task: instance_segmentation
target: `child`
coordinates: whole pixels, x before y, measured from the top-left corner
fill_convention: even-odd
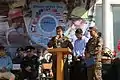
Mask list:
[[[82,29],[78,28],[75,32],[75,34],[77,38],[77,39],[74,43],[74,56],[76,59],[79,58],[84,58],[84,53],[87,41],[88,41],[88,37],[87,39],[84,35],[83,37],[83,33]]]

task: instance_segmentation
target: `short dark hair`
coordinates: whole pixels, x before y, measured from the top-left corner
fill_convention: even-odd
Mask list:
[[[102,33],[100,32],[98,32],[98,36],[101,37],[102,37]]]
[[[63,32],[64,30],[65,29],[61,26],[58,26],[57,25],[56,30],[61,29]]]
[[[0,50],[4,50],[6,48],[4,46],[0,45]]]
[[[80,34],[84,32],[81,30],[83,29],[79,28],[74,32]]]
[[[18,53],[19,51],[23,51],[25,50],[21,47],[17,48]]]
[[[95,26],[93,27],[89,27],[89,31],[94,30],[92,31],[98,32],[97,28]]]

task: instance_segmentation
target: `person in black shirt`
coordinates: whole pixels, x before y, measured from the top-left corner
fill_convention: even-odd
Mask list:
[[[24,57],[24,53],[25,55],[24,50],[22,47],[18,47],[20,48],[17,48],[16,56],[17,57],[13,58],[12,63],[13,61],[13,65],[17,64],[21,64]],[[18,78],[22,80],[23,80],[23,76],[21,68],[19,69],[13,69],[12,72],[16,75],[17,75],[19,76],[15,78],[17,79]]]
[[[35,55],[34,50],[35,48],[31,46],[30,46],[26,48],[27,55],[23,58],[23,60],[21,64],[22,71],[24,76],[24,79],[31,80],[36,80],[36,79],[38,75],[39,64],[38,57]]]
[[[21,64],[23,58],[25,54],[24,53],[24,49],[21,47],[20,46],[17,50],[16,57],[12,60],[14,64]]]
[[[61,26],[57,26],[56,29],[56,36],[52,37],[50,41],[49,41],[47,45],[49,49],[50,48],[71,48],[69,49],[73,50],[73,46],[68,37],[64,36],[64,28]],[[53,72],[54,80],[56,80],[56,73],[57,69],[56,71],[57,63],[57,58],[55,54],[53,54],[51,58],[53,62],[52,68]],[[67,54],[66,57],[64,56],[65,57],[64,62],[64,80],[68,80],[69,76],[68,78],[69,74],[68,76],[68,63]]]

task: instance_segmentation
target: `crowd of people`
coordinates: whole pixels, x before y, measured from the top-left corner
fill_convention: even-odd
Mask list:
[[[101,72],[102,68],[102,64],[101,60],[102,56],[103,42],[102,38],[100,34],[98,34],[98,31],[96,27],[95,26],[89,27],[89,30],[91,37],[90,39],[87,39],[87,37],[83,36],[83,32],[82,29],[78,28],[75,32],[75,34],[77,38],[77,39],[74,44],[73,46],[70,41],[63,35],[64,29],[63,30],[62,26],[58,26],[56,29],[56,36],[53,37],[48,44],[48,47],[51,48],[57,48],[59,47],[66,48],[68,47],[74,52],[70,54],[72,54],[74,59],[73,61],[77,61],[78,59],[84,63],[85,63],[85,64],[87,68],[87,74],[88,80],[102,80],[102,74]],[[64,65],[65,63],[64,74],[64,80],[68,80],[68,77],[66,75],[68,71],[68,69],[66,69],[66,64],[65,64],[67,60],[67,58],[65,58]],[[54,58],[53,62],[55,62],[53,67],[54,67],[53,70],[55,76],[56,74],[56,55],[53,55],[53,60]],[[79,78],[73,77],[77,79]],[[75,74],[78,75],[79,77],[79,74]],[[55,78],[54,78],[55,80],[57,79]]]
[[[20,67],[19,72],[20,72],[19,75],[20,80],[26,80],[24,79],[31,80],[36,80],[37,76],[38,76],[39,62],[39,58],[36,53],[35,50],[35,48],[31,46],[28,46],[24,48],[26,49],[21,48],[21,47],[17,49],[16,57],[12,59],[8,56],[7,55],[5,51],[5,48],[2,46],[0,46],[0,78],[3,78],[11,80],[15,80],[15,76],[12,72],[16,69],[14,69],[14,64],[19,64],[21,65],[16,67]]]
[[[64,30],[62,26],[58,26],[57,28],[56,26],[56,36],[52,37],[50,41],[48,43],[48,48],[60,48],[58,47],[67,48],[69,47],[72,51],[71,56],[72,54],[72,63],[77,62],[81,65],[82,64],[87,68],[86,70],[87,74],[86,75],[87,79],[85,80],[102,80],[102,72],[101,74],[102,64],[101,60],[103,45],[103,41],[101,35],[97,33],[99,32],[95,26],[89,27],[89,29],[88,31],[90,32],[91,38],[89,39],[83,35],[83,32],[81,28],[76,29],[75,34],[77,38],[73,45],[69,39],[68,37],[64,36]],[[13,64],[20,64],[20,73],[19,75],[21,79],[19,80],[36,80],[38,76],[39,72],[39,67],[40,63],[39,59],[41,55],[42,56],[39,50],[32,46],[27,46],[24,48],[21,47],[17,49],[16,57],[12,59],[8,56],[7,55],[5,51],[4,46],[1,45],[0,48],[0,78],[5,78],[11,80],[15,80],[15,76],[16,77],[11,71],[13,68]],[[56,80],[56,62],[57,58],[55,54],[52,54],[52,55],[49,61],[52,61],[52,67],[50,71],[50,75],[53,76],[54,80]],[[70,78],[68,68],[70,67],[68,64],[68,55],[65,55],[64,58],[64,65],[65,63],[64,70],[64,80],[70,80],[73,78]],[[78,78],[74,76],[74,79],[77,80]],[[73,65],[75,66],[80,66],[78,65]],[[75,74],[78,75],[79,77],[79,74]],[[81,67],[77,67],[79,68]]]

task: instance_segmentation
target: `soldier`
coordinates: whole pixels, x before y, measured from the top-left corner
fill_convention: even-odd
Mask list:
[[[25,54],[24,53],[24,49],[21,47],[20,46],[17,50],[16,57],[12,59],[14,60],[12,60],[14,64],[20,64],[21,63],[23,58]]]
[[[102,38],[98,35],[97,29],[94,27],[89,27],[89,31],[92,38],[91,37],[86,45],[85,55],[86,59],[86,60],[90,60],[90,63],[88,67],[87,65],[87,72],[88,80],[102,80],[102,71],[101,73],[102,65],[101,61],[102,53],[101,53],[103,46],[103,42]]]
[[[69,37],[64,36],[63,32],[64,30],[62,26],[58,26],[56,29],[56,36],[52,37],[52,39],[48,42],[48,46],[49,48],[53,47],[51,48],[56,48],[60,47],[65,48],[69,47],[72,51],[73,47],[71,43],[68,38]]]
[[[56,36],[52,37],[52,38],[48,43],[48,47],[51,48],[56,48],[60,47],[65,48],[69,47],[72,51],[73,50],[73,46],[69,40],[66,36],[64,36],[63,32],[64,30],[62,26],[58,26],[56,29]],[[54,79],[56,79],[56,55],[54,55],[52,56],[53,64],[53,71]],[[65,76],[65,77],[69,75],[65,75],[69,73],[66,73],[67,71],[66,70],[68,69],[65,69],[65,73],[64,72]],[[65,64],[67,63],[67,59],[64,60],[66,60],[65,63]],[[67,65],[65,65],[65,67],[63,68],[67,68]],[[66,78],[63,80],[68,80]]]
[[[38,76],[39,63],[38,58],[35,54],[34,52],[35,48],[31,46],[27,46],[25,50],[26,50],[27,54],[23,59],[21,65],[23,75],[24,79],[32,80],[36,80],[36,79]]]

